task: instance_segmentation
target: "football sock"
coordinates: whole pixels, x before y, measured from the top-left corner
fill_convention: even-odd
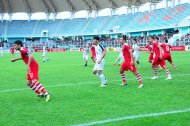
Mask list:
[[[140,74],[136,74],[136,78],[137,78],[140,84],[142,84],[142,80]]]
[[[126,80],[125,73],[122,73],[121,76],[123,83],[124,84],[126,84]]]
[[[99,76],[102,82],[102,84],[106,84],[106,80],[104,75],[102,74],[100,75]]]
[[[155,76],[158,76],[157,67],[155,67],[157,66],[153,67],[153,71]]]

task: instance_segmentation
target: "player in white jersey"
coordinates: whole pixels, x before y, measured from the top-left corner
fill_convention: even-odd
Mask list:
[[[87,43],[83,50],[83,59],[85,63],[84,67],[85,66],[86,68],[88,61],[88,60],[90,49],[90,45],[91,44]]]
[[[140,66],[140,60],[139,62],[140,58],[140,48],[137,44],[137,40],[135,39],[133,39],[132,42],[133,43],[132,48],[134,52],[133,53],[134,58],[136,62],[138,65],[139,68]]]
[[[123,63],[124,59],[122,51],[120,51],[120,53],[118,57],[114,63],[114,67],[117,63],[118,62],[119,62],[119,66]]]
[[[99,43],[100,38],[97,36],[96,35],[93,39],[93,40],[95,47],[95,51],[96,55],[95,59],[95,63],[93,71],[93,74],[97,75],[101,80],[101,86],[99,87],[106,87],[107,85],[107,81],[105,77],[102,72],[104,68],[104,58],[106,54],[106,48],[102,45]]]
[[[3,47],[0,47],[0,56],[3,56]]]
[[[43,61],[44,62],[45,62],[49,60],[46,55],[46,51],[47,53],[45,44],[43,44],[42,47],[43,51],[42,49],[43,55],[42,53]]]

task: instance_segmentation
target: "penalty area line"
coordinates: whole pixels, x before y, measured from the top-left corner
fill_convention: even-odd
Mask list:
[[[129,116],[114,118],[103,120],[94,121],[86,123],[73,125],[74,126],[90,126],[99,124],[103,124],[107,123],[120,121],[127,120],[139,119],[139,118],[154,117],[168,115],[176,114],[181,113],[190,112],[190,108],[186,108],[188,109],[176,110],[172,111],[160,112],[151,113],[147,114],[137,115]]]
[[[101,82],[96,82],[98,81],[94,82],[88,82],[74,83],[68,83],[55,85],[47,86],[45,86],[45,88],[60,87],[73,86],[84,85],[97,84]],[[29,90],[31,88],[21,88],[19,89],[14,89],[0,90],[0,93],[6,92],[10,92],[19,91]],[[177,75],[172,75],[172,77],[177,76],[190,76],[190,74],[175,74]],[[108,83],[111,82],[117,82],[122,80],[111,80],[109,81],[108,79]],[[152,77],[143,77],[142,79],[144,80],[145,79],[149,79]],[[165,76],[159,76],[159,78],[163,78],[167,76]],[[136,78],[132,78],[134,79],[126,79],[129,80],[136,80]]]

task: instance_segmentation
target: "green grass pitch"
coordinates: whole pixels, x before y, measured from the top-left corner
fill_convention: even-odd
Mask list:
[[[122,117],[140,115],[159,112],[167,112],[177,110],[181,110],[190,108],[190,52],[173,52],[173,58],[178,70],[174,71],[169,63],[166,64],[170,70],[173,80],[165,81],[166,75],[165,70],[160,70],[159,73],[160,78],[157,80],[152,80],[150,79],[153,75],[151,64],[147,62],[148,57],[148,53],[141,53],[141,68],[137,68],[143,79],[143,84],[146,86],[142,89],[138,89],[138,82],[133,74],[129,72],[125,73],[128,80],[128,86],[120,86],[121,82],[121,78],[119,72],[119,66],[113,66],[113,63],[118,56],[118,52],[108,52],[105,61],[105,70],[103,71],[108,81],[108,87],[104,88],[100,88],[100,80],[92,74],[93,64],[91,59],[87,68],[83,67],[82,54],[81,52],[67,52],[63,53],[47,53],[50,61],[43,64],[42,60],[41,53],[33,53],[40,66],[40,81],[52,95],[50,100],[47,104],[44,99],[36,98],[36,94],[27,87],[25,77],[26,79],[26,66],[23,61],[18,61],[14,63],[10,62],[11,58],[11,54],[6,54],[2,57],[0,57],[0,126],[66,126],[78,124],[82,124],[90,122],[117,118]],[[179,113],[160,116],[139,118],[106,123],[96,125],[115,126],[166,126],[190,126],[190,112],[185,112],[183,113]]]

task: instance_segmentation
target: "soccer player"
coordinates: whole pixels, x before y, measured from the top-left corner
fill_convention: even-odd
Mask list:
[[[166,79],[167,80],[171,80],[172,78],[168,68],[166,66],[165,61],[163,55],[162,48],[159,43],[158,40],[160,39],[157,37],[156,36],[155,40],[153,36],[150,36],[149,39],[150,42],[152,43],[154,56],[153,57],[152,68],[154,73],[154,77],[150,78],[153,79],[158,79],[158,75],[157,68],[159,64],[166,72],[168,76]]]
[[[153,59],[153,53],[151,41],[150,43],[148,40],[146,48],[148,49],[150,54],[148,60],[148,62],[152,63]]]
[[[50,61],[49,60],[46,55],[46,51],[47,53],[46,48],[45,42],[43,45],[42,43],[42,47],[43,51],[42,49],[43,54],[42,55],[43,61],[45,64],[46,61]]]
[[[172,60],[171,53],[171,45],[169,44],[167,39],[166,38],[160,46],[162,47],[162,48],[164,52],[164,60],[168,60],[167,61],[171,63],[169,64],[172,64],[174,70],[177,70],[175,65]]]
[[[140,48],[137,44],[137,40],[135,39],[133,39],[132,42],[133,43],[132,48],[134,52],[133,51],[133,55],[137,64],[138,64],[138,67],[140,67],[140,61],[139,63],[140,57]]]
[[[13,57],[14,55],[15,50],[13,46],[12,48],[11,46],[10,51],[12,55]]]
[[[126,37],[124,36],[120,38],[120,42],[122,46],[122,51],[124,59],[124,63],[122,65],[120,69],[120,73],[122,78],[123,83],[120,85],[127,85],[126,77],[125,76],[125,72],[123,71],[127,71],[129,70],[134,73],[134,74],[138,80],[140,84],[138,88],[142,88],[144,87],[140,74],[137,72],[136,67],[134,63],[134,59],[131,47],[126,43]]]
[[[84,48],[83,53],[83,59],[85,63],[84,67],[85,66],[86,68],[88,61],[88,60],[90,49],[90,44],[88,42]]]
[[[11,61],[14,62],[18,60],[23,60],[27,66],[27,84],[31,89],[37,93],[38,97],[43,98],[45,97],[46,102],[48,102],[50,98],[50,95],[38,80],[39,80],[38,73],[38,64],[37,62],[32,55],[28,50],[29,49],[24,48],[23,45],[22,41],[18,40],[14,42],[14,48],[19,51],[20,51],[21,55],[21,58],[12,59]]]
[[[101,45],[99,41],[101,39],[97,36],[96,35],[93,39],[93,43],[94,41],[96,55],[94,68],[93,70],[93,74],[97,75],[97,77],[99,77],[101,81],[101,86],[99,87],[106,87],[107,85],[107,81],[105,77],[102,72],[104,68],[104,58],[106,54],[106,48],[102,45]]]
[[[96,53],[95,50],[95,45],[92,45],[91,50],[92,55],[91,58],[95,64]]]
[[[118,62],[119,62],[119,66],[123,63],[124,59],[122,52],[123,51],[121,51],[118,57],[114,63],[114,67],[117,63]]]
[[[3,56],[3,47],[0,47],[0,56]]]

